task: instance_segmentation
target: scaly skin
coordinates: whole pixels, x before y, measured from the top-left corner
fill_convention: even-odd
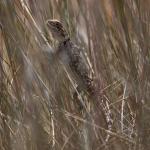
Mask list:
[[[87,63],[80,48],[79,48],[74,44],[72,42],[69,37],[69,36],[64,28],[60,22],[56,20],[48,20],[46,23],[48,28],[52,34],[55,39],[59,41],[59,45],[57,50],[57,54],[61,60],[65,65],[68,65],[72,73],[76,79],[78,84],[78,89],[79,91],[84,90],[86,90],[90,95],[93,94],[94,90],[92,77],[91,79],[90,74],[90,68]]]
[[[101,96],[97,95],[98,91],[96,89],[93,84],[93,80],[90,76],[90,75],[92,71],[85,58],[83,54],[83,51],[79,48],[71,41],[67,32],[61,23],[57,20],[48,20],[46,23],[48,30],[50,30],[51,33],[55,40],[56,39],[59,43],[59,45],[56,53],[59,57],[60,58],[64,65],[69,67],[72,73],[76,79],[78,84],[77,90],[80,94],[81,91],[85,91],[88,92],[89,96],[93,98],[94,99],[101,99]],[[100,104],[106,118],[105,118],[108,125],[109,132],[110,130],[111,132],[112,125],[112,121],[109,106],[107,101],[104,102],[104,99],[102,99]],[[109,138],[109,134],[106,139],[107,142]]]

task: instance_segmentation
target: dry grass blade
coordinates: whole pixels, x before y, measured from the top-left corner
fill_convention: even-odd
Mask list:
[[[144,150],[150,148],[150,102],[149,100],[150,94],[150,19],[149,0],[142,1],[142,0],[75,0],[71,1],[67,0],[0,0],[0,150],[47,150],[51,149],[58,150],[96,150],[100,149],[111,150]],[[58,19],[63,23],[72,41],[79,46],[83,50],[83,54],[94,75],[94,86],[97,87],[97,95],[100,97],[98,101],[90,97],[88,92],[84,90],[80,93],[76,87],[78,83],[72,76],[71,71],[65,67],[55,55],[57,44],[47,29],[45,23],[47,19]],[[110,131],[108,120],[113,122]],[[74,93],[78,96],[74,99]],[[82,109],[79,107],[82,103]]]

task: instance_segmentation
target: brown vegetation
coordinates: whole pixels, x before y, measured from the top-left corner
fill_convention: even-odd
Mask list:
[[[47,150],[51,149],[60,150],[78,150],[82,149],[89,150],[97,150],[101,149],[112,150],[147,150],[150,146],[150,103],[149,99],[150,95],[150,19],[149,0],[77,0],[0,0],[0,150]],[[108,131],[106,122],[102,119],[101,110],[92,108],[92,102],[85,104],[84,110],[80,111],[72,97],[72,93],[75,89],[74,82],[61,64],[53,61],[51,54],[56,44],[46,31],[45,22],[48,18],[61,20],[75,43],[82,47],[87,52],[93,67],[95,74],[95,79],[100,88],[100,93],[104,93],[110,104],[111,112],[114,120],[112,132]],[[110,137],[108,141],[105,141],[106,136],[109,132]]]

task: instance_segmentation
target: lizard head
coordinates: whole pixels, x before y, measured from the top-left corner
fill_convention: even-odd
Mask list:
[[[67,37],[69,37],[67,32],[61,23],[62,22],[60,22],[57,20],[47,20],[46,23],[46,25],[48,29],[51,33],[54,38],[59,41],[63,41],[67,39],[69,38]]]

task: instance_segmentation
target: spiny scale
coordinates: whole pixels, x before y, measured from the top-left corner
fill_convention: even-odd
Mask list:
[[[68,57],[66,58],[68,58],[67,62],[72,72],[76,78],[78,81],[79,79],[78,85],[79,83],[79,88],[83,89],[81,90],[85,90],[85,89],[90,93],[92,93],[94,89],[93,88],[93,81],[91,77],[90,76],[90,69],[88,65],[84,59],[82,54],[81,50],[70,41],[70,39],[66,40],[68,41],[65,41],[59,45],[58,52],[60,53],[60,57],[61,56],[67,55]],[[65,64],[67,63],[65,62],[64,62]]]
[[[69,36],[66,31],[62,24],[57,20],[48,20],[46,23],[48,28],[51,32],[54,38],[59,41],[59,45],[56,53],[64,64],[69,67],[72,73],[76,78],[78,85],[78,89],[76,90],[80,90],[78,91],[80,94],[80,91],[87,91],[89,93],[90,97],[94,97],[95,98],[96,96],[96,94],[99,100],[100,98],[101,100],[101,96],[98,95],[97,94],[98,91],[96,89],[93,84],[93,80],[91,76],[90,76],[92,71],[91,67],[88,64],[85,57],[84,56],[86,55],[83,55],[83,51],[74,44],[72,42],[69,37]],[[108,102],[101,101],[101,104],[100,104],[103,110],[106,117],[106,119],[108,126],[108,128],[111,132],[112,126],[112,121],[109,107]]]

